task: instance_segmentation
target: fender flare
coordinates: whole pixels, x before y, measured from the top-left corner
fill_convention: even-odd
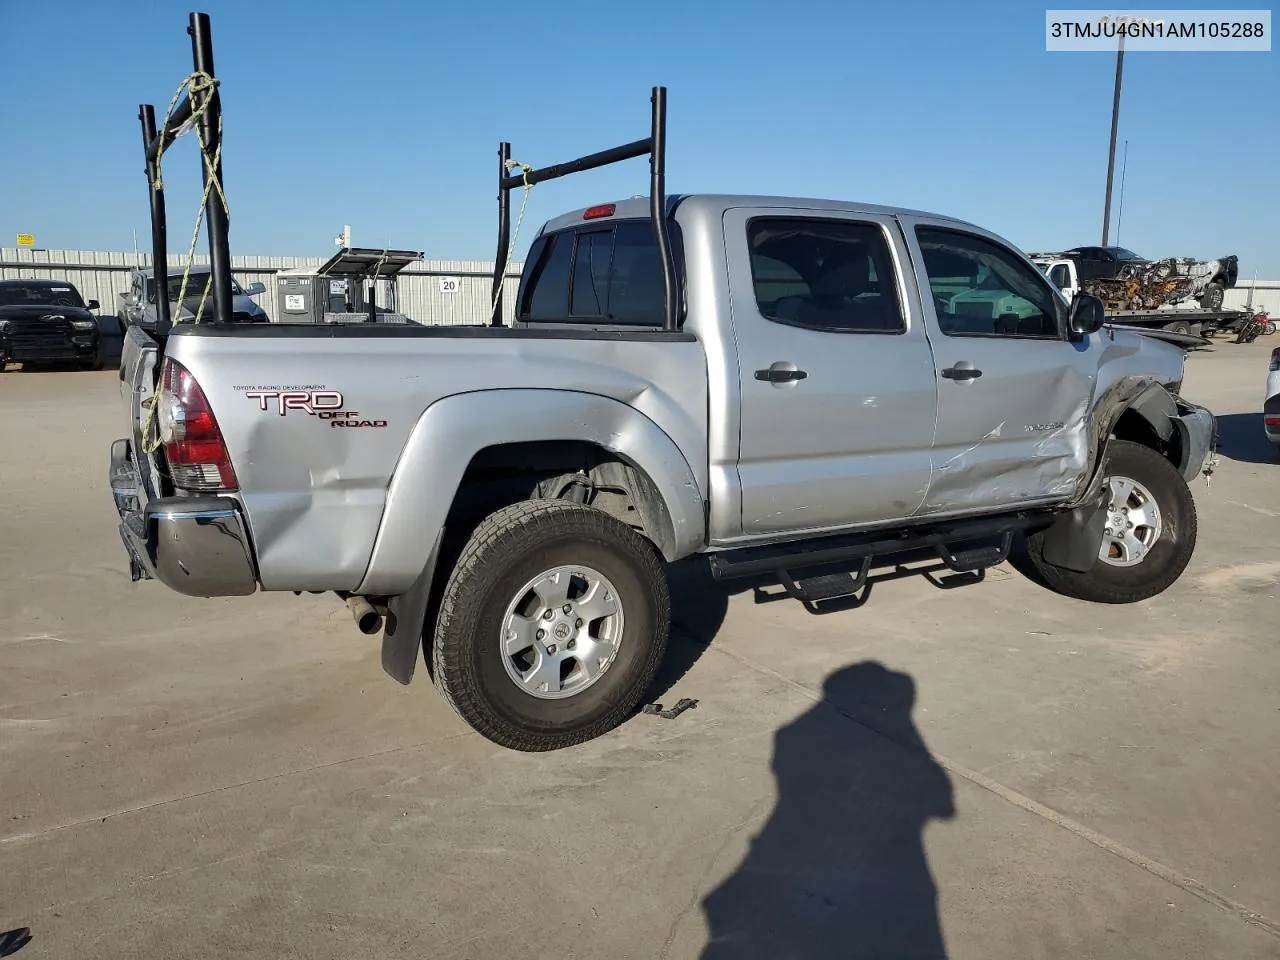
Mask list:
[[[1152,383],[1121,411],[1121,415],[1131,410],[1149,424],[1155,433],[1162,441],[1167,442],[1173,437],[1175,430],[1174,423],[1178,416],[1176,401],[1161,384]]]
[[[704,499],[688,461],[669,435],[648,417],[631,406],[608,397],[581,392],[534,389],[498,389],[451,395],[435,402],[425,410],[411,432],[394,471],[370,561],[357,593],[364,595],[396,595],[406,590],[425,570],[467,466],[478,451],[505,443],[539,441],[585,441],[601,446],[646,475],[656,489],[667,517],[654,538],[668,562],[696,552],[705,539]]]

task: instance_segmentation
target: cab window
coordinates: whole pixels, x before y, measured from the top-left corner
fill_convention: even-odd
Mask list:
[[[587,323],[655,327],[662,327],[664,295],[661,260],[652,223],[648,220],[623,220],[609,225],[562,231],[539,238],[530,250],[531,267],[522,286],[517,317],[523,322]],[[681,278],[682,248],[678,229],[672,223],[670,232],[678,292]]]
[[[885,231],[877,224],[850,220],[798,217],[765,217],[752,219],[746,227],[756,305],[762,316],[773,322],[825,331],[857,333],[905,333],[906,326]]]
[[[920,226],[916,230],[939,327],[947,336],[975,336],[1029,338],[1061,338],[1061,328],[1058,300],[1047,286],[1044,275],[1024,263],[1003,247],[985,238],[957,230]]]

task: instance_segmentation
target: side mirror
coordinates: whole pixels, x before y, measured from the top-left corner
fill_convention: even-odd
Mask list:
[[[100,305],[98,300],[94,299],[90,299],[87,304],[87,310],[96,310],[100,309]]]
[[[243,288],[246,296],[253,296],[261,294],[266,291],[266,287],[264,283],[260,282],[255,282]]]
[[[1106,320],[1104,305],[1100,298],[1083,292],[1076,294],[1071,303],[1069,314],[1069,330],[1073,337],[1082,337],[1100,331]]]

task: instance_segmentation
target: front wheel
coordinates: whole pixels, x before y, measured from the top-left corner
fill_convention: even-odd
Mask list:
[[[531,500],[498,510],[480,523],[462,551],[444,590],[434,635],[433,662],[435,684],[454,709],[474,730],[500,745],[523,751],[544,751],[565,747],[600,736],[622,722],[637,706],[651,684],[665,650],[670,622],[670,602],[663,562],[652,544],[626,525],[599,510],[565,501]]]
[[[1194,501],[1188,485],[1170,462],[1151,448],[1129,441],[1113,441],[1109,482],[1111,496],[1106,515],[1104,536],[1097,560],[1090,571],[1082,573],[1054,566],[1043,559],[1044,531],[1028,537],[1028,554],[1034,568],[1048,587],[1065,596],[1093,602],[1118,604],[1139,602],[1162,593],[1180,577],[1192,557],[1197,537],[1197,519]]]

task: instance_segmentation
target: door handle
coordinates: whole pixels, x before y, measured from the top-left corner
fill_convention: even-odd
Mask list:
[[[982,377],[982,371],[974,367],[972,363],[967,361],[959,361],[950,368],[944,368],[941,372],[942,377],[958,381],[967,381]]]
[[[792,382],[807,378],[807,372],[798,368],[792,363],[784,361],[777,361],[767,368],[754,371],[754,376],[756,380],[778,384]]]

